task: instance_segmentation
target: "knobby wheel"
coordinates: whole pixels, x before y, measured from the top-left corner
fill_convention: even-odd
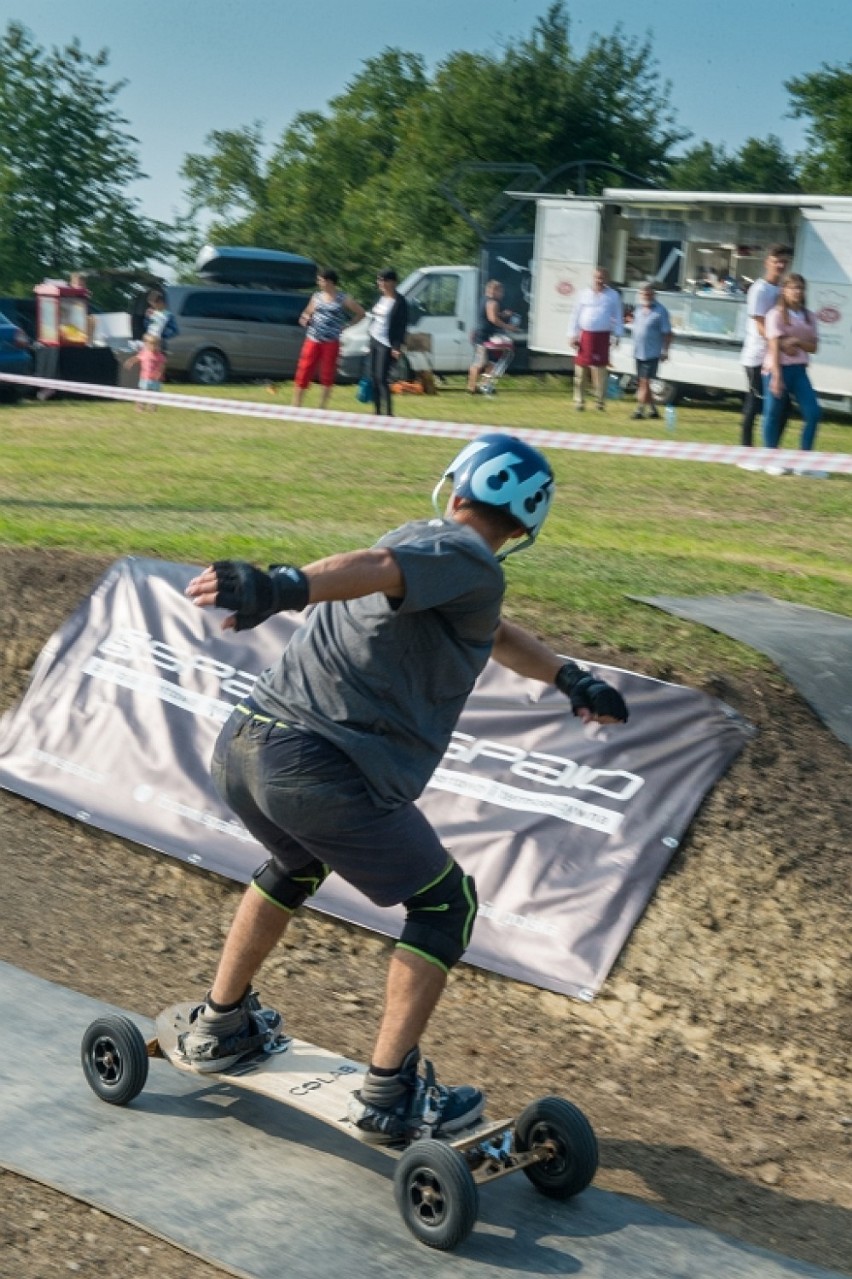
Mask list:
[[[84,1035],[81,1050],[82,1065],[87,1082],[98,1097],[112,1105],[126,1105],[140,1093],[146,1083],[148,1072],[148,1058],[145,1040],[140,1030],[130,1019],[119,1015],[109,1015],[97,1019],[90,1025]]]
[[[436,1139],[423,1139],[412,1143],[399,1159],[394,1177],[394,1191],[397,1204],[405,1224],[417,1239],[430,1247],[441,1250],[451,1250],[467,1238],[476,1222],[478,1211],[478,1191],[471,1172],[464,1158],[460,1153]]]
[[[578,1194],[592,1182],[598,1166],[598,1149],[594,1131],[582,1111],[570,1102],[558,1097],[544,1097],[530,1104],[519,1116],[515,1128],[515,1146],[521,1152],[540,1150],[547,1156],[540,1162],[524,1166],[523,1171],[536,1188],[548,1197],[566,1199]]]

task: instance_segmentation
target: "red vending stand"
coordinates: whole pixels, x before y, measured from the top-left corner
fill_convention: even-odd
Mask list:
[[[34,288],[37,304],[37,341],[46,347],[87,346],[89,341],[88,328],[88,309],[89,291],[84,287],[60,281],[45,281]]]

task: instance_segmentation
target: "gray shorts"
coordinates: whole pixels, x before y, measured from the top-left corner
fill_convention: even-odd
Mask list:
[[[286,873],[295,872],[317,857],[379,907],[392,906],[416,894],[445,869],[449,855],[431,825],[416,806],[409,802],[389,811],[378,808],[369,794],[362,773],[347,755],[319,735],[294,729],[249,710],[236,709],[223,727],[214,749],[211,771],[219,792],[247,828]]]

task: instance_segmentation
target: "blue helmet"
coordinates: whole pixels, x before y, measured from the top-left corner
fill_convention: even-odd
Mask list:
[[[501,433],[487,433],[465,446],[446,469],[433,493],[433,504],[440,515],[439,494],[445,482],[451,480],[452,495],[492,506],[511,516],[527,533],[526,539],[501,554],[500,558],[530,545],[536,538],[548,513],[554,493],[554,476],[551,466],[540,452],[516,437]]]

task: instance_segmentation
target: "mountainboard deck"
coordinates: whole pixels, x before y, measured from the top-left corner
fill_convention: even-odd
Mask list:
[[[435,1249],[450,1250],[470,1235],[478,1215],[478,1186],[520,1170],[543,1194],[556,1199],[569,1199],[590,1185],[598,1164],[597,1142],[589,1122],[577,1107],[558,1097],[542,1098],[526,1107],[516,1119],[477,1120],[472,1126],[445,1136],[432,1136],[426,1124],[395,1144],[376,1144],[347,1118],[350,1098],[367,1072],[366,1066],[340,1054],[283,1034],[271,1039],[266,1047],[221,1071],[198,1071],[182,1056],[178,1040],[190,1028],[190,1011],[197,1005],[188,1001],[165,1009],[156,1020],[156,1036],[146,1041],[132,1019],[112,1014],[92,1021],[83,1038],[81,1057],[86,1081],[99,1098],[113,1105],[128,1105],[144,1089],[151,1059],[162,1058],[183,1073],[196,1076],[201,1084],[222,1083],[279,1101],[395,1158],[394,1195],[404,1222],[417,1239]]]
[[[179,1037],[189,1030],[189,1012],[196,1004],[184,1003],[165,1010],[156,1019],[156,1040],[159,1050],[173,1066],[205,1080],[221,1081],[283,1102],[354,1136],[359,1135],[346,1118],[349,1097],[366,1073],[366,1066],[343,1056],[285,1034],[267,1051],[220,1072],[197,1072],[182,1058],[178,1045]]]

